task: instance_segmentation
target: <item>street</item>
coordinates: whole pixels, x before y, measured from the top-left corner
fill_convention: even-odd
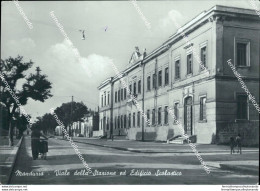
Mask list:
[[[85,160],[93,172],[100,173],[104,175],[84,175],[80,176],[79,172],[84,169],[83,164],[68,141],[51,138],[49,140],[49,150],[47,160],[37,159],[39,160],[32,160],[31,153],[31,139],[27,135],[24,140],[15,165],[10,184],[100,184],[256,184],[258,181],[258,176],[242,174],[210,166],[211,173],[207,174],[196,157],[193,153],[137,153],[109,148],[100,147],[82,143],[75,142]],[[201,155],[204,161],[208,164],[224,160],[252,160],[258,158],[258,153],[253,152],[240,155],[232,155],[225,153],[202,153]],[[166,169],[168,173],[175,171],[174,175],[168,176],[163,175]],[[152,173],[148,176],[141,176],[137,173],[141,171],[144,173]],[[26,176],[23,173],[27,173],[34,172],[34,175]]]

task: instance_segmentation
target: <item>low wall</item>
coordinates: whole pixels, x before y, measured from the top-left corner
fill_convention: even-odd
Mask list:
[[[147,141],[168,141],[166,140],[174,136],[174,130],[172,126],[171,128],[168,126],[160,126],[158,127],[146,127],[144,130],[144,140]],[[130,140],[142,140],[142,129],[141,127],[139,128],[131,128],[127,130],[127,138]]]
[[[103,136],[103,131],[93,131],[93,137]]]

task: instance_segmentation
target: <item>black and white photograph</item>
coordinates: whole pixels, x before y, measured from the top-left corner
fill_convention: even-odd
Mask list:
[[[5,191],[52,190],[49,186],[54,186],[55,190],[93,190],[102,185],[99,189],[117,190],[132,189],[126,186],[139,186],[134,189],[195,190],[206,190],[233,191],[240,190],[257,191],[259,183],[259,112],[260,20],[260,0],[167,0],[77,1],[14,1],[1,1],[1,51],[0,74],[0,179],[1,189]]]

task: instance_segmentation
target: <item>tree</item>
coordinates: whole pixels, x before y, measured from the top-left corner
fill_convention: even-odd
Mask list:
[[[56,108],[54,112],[55,112],[58,117],[62,122],[64,125],[64,127],[69,127],[69,133],[71,136],[71,127],[73,122],[82,121],[82,118],[89,112],[87,106],[82,102],[70,102],[66,103],[63,103],[60,107]]]
[[[18,130],[19,130],[19,134],[18,137],[21,137],[23,132],[27,129],[27,125],[29,125],[29,123],[24,115],[20,115],[20,113],[16,112],[14,115],[16,120],[16,124],[15,124]]]
[[[41,117],[37,117],[37,121],[35,123],[36,126],[42,130],[46,134],[54,134],[55,129],[58,124],[52,114],[48,113],[45,114]]]
[[[19,107],[14,97],[10,93],[7,88],[5,82],[7,82],[14,94],[17,99],[22,106],[27,104],[28,99],[30,98],[34,100],[43,102],[52,96],[50,92],[51,88],[52,88],[51,83],[47,79],[47,75],[41,75],[40,72],[41,71],[38,66],[35,74],[30,73],[29,75],[25,75],[25,72],[32,67],[33,63],[31,60],[28,62],[23,62],[23,57],[19,55],[15,58],[10,57],[4,60],[1,59],[0,67],[1,81],[0,87],[1,89],[1,104],[3,104],[7,110],[7,121],[9,132],[9,143],[12,147],[13,143],[13,127],[11,124],[12,120],[17,108]],[[21,88],[19,90],[17,83],[20,80],[26,80],[23,83]]]

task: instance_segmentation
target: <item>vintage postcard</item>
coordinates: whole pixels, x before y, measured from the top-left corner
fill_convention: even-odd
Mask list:
[[[0,181],[3,190],[31,190],[25,185],[75,185],[74,189],[79,185],[171,185],[175,190],[190,189],[197,185],[207,185],[212,187],[204,190],[258,190],[259,178],[259,78],[260,52],[260,2],[256,0],[207,0],[139,1],[135,0],[123,1],[19,1],[1,1],[1,14],[0,115]]]

